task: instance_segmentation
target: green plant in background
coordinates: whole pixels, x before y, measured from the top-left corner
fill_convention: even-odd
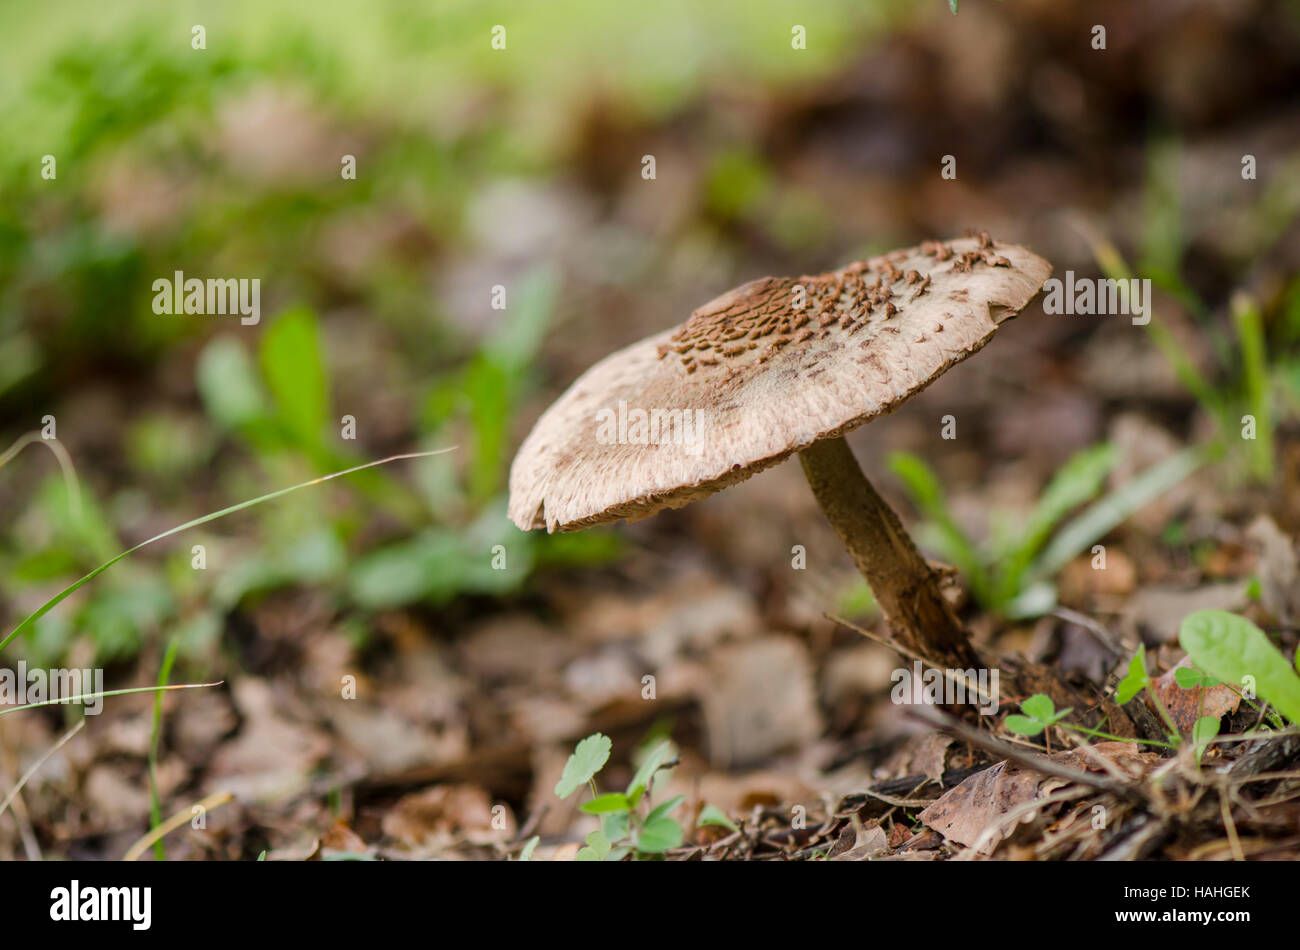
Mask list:
[[[147,539],[110,557],[91,571],[64,587],[29,614],[6,636],[0,640],[0,651],[23,633],[30,631],[57,606],[88,583],[145,547],[188,530],[312,486],[402,459],[423,458],[451,450],[445,449],[391,457],[367,463],[273,491],[188,521]],[[178,687],[160,687],[165,689]]]
[[[672,815],[686,800],[681,794],[651,807],[652,794],[668,777],[668,773],[677,764],[671,740],[654,740],[646,749],[635,774],[623,792],[598,793],[594,778],[604,768],[612,749],[612,741],[599,732],[580,741],[569,758],[554,791],[563,800],[585,785],[589,786],[593,797],[580,806],[582,811],[600,817],[601,827],[590,833],[576,859],[582,861],[618,861],[628,856],[653,857],[680,846],[685,838],[682,826]],[[719,825],[735,831],[736,825],[717,807],[707,806],[701,811],[698,826]],[[532,848],[526,845],[529,856]]]
[[[1149,311],[1145,330],[1178,379],[1216,425],[1217,435],[1213,449],[1241,459],[1248,477],[1260,483],[1271,481],[1275,475],[1275,429],[1279,421],[1275,407],[1283,407],[1290,416],[1300,413],[1300,350],[1295,345],[1300,338],[1300,281],[1293,281],[1282,296],[1273,329],[1278,345],[1270,351],[1263,313],[1257,299],[1244,292],[1233,293],[1228,305],[1232,334],[1226,336],[1213,320],[1212,309],[1181,276],[1186,247],[1181,211],[1181,148],[1175,139],[1156,139],[1149,148],[1142,235],[1137,270],[1186,309],[1213,350],[1215,361],[1207,375],[1177,337]],[[1286,189],[1271,188],[1259,204],[1258,219],[1272,223],[1257,240],[1259,255],[1280,239],[1300,208]],[[1093,236],[1091,249],[1100,270],[1109,280],[1126,281],[1136,276],[1120,251],[1108,241]],[[1246,438],[1247,416],[1253,421],[1253,437]]]
[[[1070,560],[1082,554],[1132,514],[1194,472],[1205,460],[1197,450],[1185,450],[1151,467],[1095,501],[1115,463],[1115,450],[1105,443],[1077,452],[1054,474],[1023,524],[1014,527],[1008,518],[994,518],[987,543],[978,545],[954,519],[937,476],[922,459],[909,453],[892,453],[887,462],[915,506],[928,521],[920,534],[925,544],[958,569],[979,604],[987,610],[1012,618],[1034,617],[1051,611],[1057,603],[1052,579]],[[1067,521],[1067,516],[1091,500],[1091,504]]]

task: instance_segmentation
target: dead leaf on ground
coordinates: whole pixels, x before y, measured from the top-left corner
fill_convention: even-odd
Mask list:
[[[477,844],[508,840],[514,834],[515,822],[507,807],[502,806],[500,828],[493,828],[493,804],[487,792],[475,784],[445,784],[431,787],[404,797],[383,817],[382,826],[383,832],[409,850],[427,853],[440,851],[461,838]]]
[[[1203,687],[1183,688],[1177,684],[1175,676],[1177,669],[1194,668],[1189,656],[1184,657],[1177,665],[1156,679],[1153,684],[1156,694],[1182,732],[1190,733],[1197,720],[1203,716],[1213,716],[1217,718],[1236,711],[1240,703],[1240,695],[1223,683],[1207,688]]]
[[[265,681],[251,677],[235,681],[231,694],[244,722],[237,736],[217,749],[213,756],[209,776],[211,785],[228,789],[239,799],[270,803],[295,796],[305,789],[315,768],[331,747],[331,741],[315,727],[283,717],[276,707],[277,690]]]
[[[849,823],[844,830],[829,854],[829,860],[840,861],[861,861],[882,853],[889,848],[887,837],[883,829],[877,824],[867,827],[855,827],[856,823]]]
[[[1058,779],[1003,761],[968,778],[923,810],[918,817],[923,823],[959,844],[973,847],[989,827],[1002,822],[998,835],[985,840],[984,853],[991,852],[999,841],[1012,836],[1018,824],[1031,822],[1038,817],[1037,809],[1030,809],[1018,815],[1016,820],[1005,820],[1008,814],[1039,797],[1048,784],[1057,790],[1068,784]],[[1078,748],[1050,755],[1051,760],[1081,770],[1102,771],[1096,757],[1100,755],[1118,767],[1134,767],[1153,757],[1151,753],[1140,752],[1135,743],[1107,742],[1093,744],[1090,752]]]

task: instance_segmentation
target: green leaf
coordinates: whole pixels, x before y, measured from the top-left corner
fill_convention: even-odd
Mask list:
[[[601,819],[601,827],[607,839],[612,842],[616,842],[625,839],[629,833],[631,816],[629,812],[611,812],[603,815]]]
[[[309,308],[299,307],[287,311],[275,320],[262,336],[260,354],[263,374],[278,408],[280,420],[289,434],[303,447],[314,448],[320,446],[329,417],[327,385],[315,315]]]
[[[1030,736],[1038,735],[1046,729],[1046,724],[1035,719],[1015,714],[1011,714],[1006,717],[1004,721],[1006,728],[1019,735]]]
[[[948,0],[951,12],[955,15],[958,11],[958,0]]]
[[[1204,675],[1199,670],[1189,667],[1180,667],[1175,670],[1174,675],[1175,681],[1180,688],[1189,689],[1200,686]]]
[[[678,822],[669,817],[660,817],[652,821],[647,821],[640,830],[636,844],[637,850],[643,853],[656,854],[681,846],[683,839],[683,830]]]
[[[1242,617],[1221,610],[1205,610],[1193,613],[1184,619],[1179,632],[1180,644],[1198,667],[1225,682],[1242,684],[1252,677],[1255,692],[1273,705],[1292,723],[1300,723],[1300,679],[1280,652],[1257,626]]]
[[[535,850],[540,840],[540,836],[534,835],[526,842],[520,853],[518,861],[530,861]]]
[[[1133,699],[1150,682],[1145,667],[1145,647],[1141,646],[1130,662],[1127,675],[1118,685],[1116,699],[1117,703],[1123,705]]]
[[[703,808],[697,822],[697,827],[712,825],[722,826],[734,832],[739,830],[738,826],[731,820],[727,814],[717,807],[711,804],[706,804]]]
[[[642,762],[627,788],[627,794],[632,796],[638,788],[645,790],[649,786],[651,778],[659,769],[667,758],[672,747],[671,740],[664,740],[651,751]]]
[[[589,833],[586,839],[586,843],[596,854],[598,859],[603,860],[609,853],[611,849],[611,844],[604,834],[602,830],[596,829]]]
[[[612,792],[597,797],[581,805],[581,810],[589,814],[602,814],[611,812],[628,811],[634,806],[628,797],[622,793]]]
[[[554,789],[556,795],[562,799],[567,799],[578,788],[590,781],[605,765],[612,749],[612,741],[606,736],[600,733],[596,733],[580,741],[567,761],[561,776]]]
[[[1197,743],[1204,743],[1218,735],[1220,727],[1220,717],[1207,715],[1199,718],[1194,725],[1192,732],[1192,740]]]
[[[685,799],[685,795],[679,795],[662,803],[651,811],[646,820],[645,824],[650,824],[664,817],[683,803]]]
[[[1045,694],[1039,693],[1029,697],[1021,703],[1021,711],[1027,716],[1045,724],[1049,723],[1053,718],[1055,711],[1054,702]]]

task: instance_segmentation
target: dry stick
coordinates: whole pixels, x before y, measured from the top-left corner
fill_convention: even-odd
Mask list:
[[[962,740],[985,749],[1000,758],[1007,759],[1029,769],[1067,781],[1095,788],[1128,800],[1141,800],[1145,797],[1139,788],[1134,785],[1095,775],[1066,766],[1040,754],[1027,752],[964,723],[929,706],[910,706],[907,713],[933,727],[949,733]]]
[[[85,726],[86,720],[84,716],[49,749],[21,777],[10,792],[0,804],[0,816],[2,816],[24,786],[34,775],[56,752]]]
[[[156,841],[192,819],[194,807],[202,808],[205,812],[233,800],[233,793],[226,791],[212,794],[180,811],[136,841],[128,850],[124,856],[123,861],[135,861]]]
[[[1231,816],[1230,804],[1226,795],[1221,792],[1219,797],[1220,803],[1220,810],[1232,855],[1235,861],[1245,861],[1245,857],[1239,840],[1235,823]]]
[[[1108,630],[1098,621],[1091,617],[1066,607],[1059,607],[1053,611],[1052,615],[1067,622],[1072,623],[1090,632],[1099,643],[1112,652],[1123,655],[1127,648]]]
[[[919,800],[908,797],[904,798],[888,795],[868,788],[863,790],[863,794],[895,807],[899,807],[915,809],[932,803],[939,799],[923,799]],[[928,777],[913,789],[909,796],[914,794],[931,781]],[[883,821],[894,809],[894,807],[878,820]]]
[[[1117,765],[1099,752],[1081,736],[1068,729],[1062,729],[1069,739],[1075,743],[1074,747],[1080,751],[1086,756],[1114,778],[1120,781],[1127,781],[1132,777],[1127,774]]]

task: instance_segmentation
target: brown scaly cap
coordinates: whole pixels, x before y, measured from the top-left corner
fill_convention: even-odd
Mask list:
[[[734,289],[693,312],[686,324],[623,348],[591,367],[545,412],[519,450],[511,470],[509,516],[520,528],[559,531],[645,517],[665,508],[679,507],[747,478],[819,440],[844,433],[890,411],[986,343],[999,325],[1023,309],[1051,274],[1051,265],[1025,248],[996,242],[982,234],[945,243],[928,242],[813,277],[759,279]]]

